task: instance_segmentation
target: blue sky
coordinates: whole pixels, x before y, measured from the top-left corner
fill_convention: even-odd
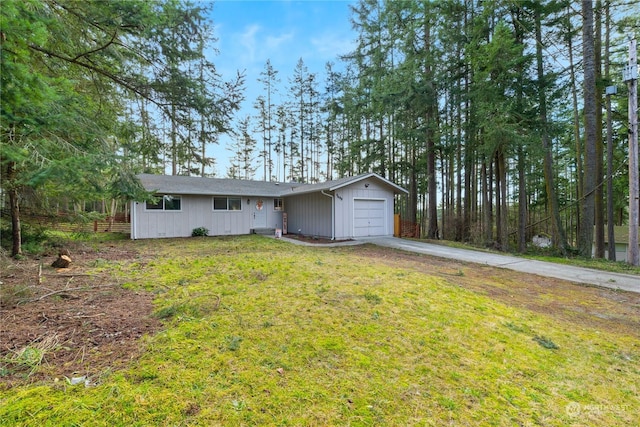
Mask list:
[[[340,0],[310,1],[253,1],[226,0],[214,2],[212,15],[218,55],[212,58],[224,80],[230,79],[238,70],[246,72],[246,99],[240,116],[257,114],[251,106],[261,91],[261,85],[257,80],[268,58],[279,76],[281,92],[289,85],[288,80],[292,74],[298,60],[302,58],[309,71],[318,75],[321,83],[319,90],[324,89],[324,65],[329,61],[337,62],[338,56],[353,50],[355,35],[351,27],[349,6],[353,1]],[[225,148],[229,138],[221,138],[220,145],[213,148],[211,154],[217,159],[216,176],[226,176],[230,151]],[[262,179],[260,167],[255,178]]]

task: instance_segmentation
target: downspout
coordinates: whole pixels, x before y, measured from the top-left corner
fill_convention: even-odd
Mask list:
[[[331,198],[332,203],[331,204],[331,240],[335,240],[335,200],[333,195],[327,193],[326,194],[324,190],[321,190],[321,194],[330,198]]]
[[[137,228],[136,218],[137,202],[132,200],[131,205],[131,238],[132,240],[136,240],[136,226]]]

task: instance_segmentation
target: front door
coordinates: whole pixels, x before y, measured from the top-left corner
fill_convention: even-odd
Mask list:
[[[267,210],[263,199],[258,199],[253,207],[253,228],[255,229],[262,228],[266,228],[267,224],[266,210]]]

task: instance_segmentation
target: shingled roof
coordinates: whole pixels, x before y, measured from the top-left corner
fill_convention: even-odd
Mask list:
[[[323,191],[333,191],[358,181],[373,177],[380,180],[391,187],[397,193],[406,193],[406,190],[385,179],[374,173],[370,173],[352,177],[348,177],[315,184],[287,183],[233,179],[206,178],[202,177],[180,176],[145,174],[137,175],[145,190],[165,194],[204,195],[223,195],[246,196],[279,197]]]
[[[208,178],[204,177],[178,176],[144,174],[137,175],[146,190],[167,194],[200,195],[229,195],[248,196],[281,197],[281,194],[292,186],[300,185],[302,184],[282,184],[274,182],[231,179]]]

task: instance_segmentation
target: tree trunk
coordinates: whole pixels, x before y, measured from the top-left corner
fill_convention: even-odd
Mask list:
[[[583,28],[582,30],[584,75],[584,118],[585,140],[585,160],[584,164],[585,170],[584,179],[582,215],[580,230],[578,236],[578,251],[584,257],[592,257],[595,198],[596,176],[596,132],[597,128],[596,121],[596,76],[595,49],[593,29],[593,6],[591,0],[582,0],[582,6]]]
[[[22,254],[21,243],[21,226],[20,221],[19,198],[19,194],[18,189],[14,182],[16,174],[16,166],[15,162],[9,162],[7,169],[7,182],[9,186],[8,192],[9,198],[10,213],[12,224],[12,256],[15,257]]]
[[[519,189],[518,210],[518,251],[523,254],[526,250],[526,229],[528,212],[527,209],[527,196],[526,173],[525,167],[526,163],[526,155],[523,146],[518,146],[518,185]]]
[[[616,261],[615,239],[614,228],[614,207],[613,176],[613,156],[614,154],[612,132],[612,116],[611,99],[608,95],[606,98],[607,124],[607,176],[606,180],[607,184],[607,223],[608,245],[608,259],[612,261]],[[605,33],[605,56],[604,60],[605,80],[609,82],[610,58],[609,60],[610,48],[610,3],[606,2]]]
[[[542,42],[541,29],[541,19],[538,11],[536,10],[535,22],[536,30],[536,47],[537,71],[539,98],[539,116],[541,131],[542,144],[544,152],[543,165],[545,181],[545,186],[550,214],[552,233],[552,244],[559,250],[562,255],[565,255],[567,251],[567,243],[565,231],[561,221],[559,210],[559,205],[555,188],[555,180],[553,168],[553,160],[551,143],[549,139],[547,125],[548,124],[547,115],[544,71],[543,64]]]
[[[506,173],[506,163],[504,153],[500,147],[496,153],[495,157],[496,197],[496,215],[497,241],[499,250],[504,251],[509,251],[508,230],[507,192]]]
[[[517,250],[521,253],[526,251],[527,231],[527,194],[526,167],[527,163],[525,158],[526,148],[523,143],[519,143],[517,147],[518,192],[519,196],[518,201],[518,218],[517,225],[518,229],[517,236]],[[516,38],[516,42],[520,45],[524,45],[524,38],[522,22],[522,15],[520,7],[516,7],[513,11],[514,15],[514,31]],[[518,77],[517,94],[517,112],[523,112],[523,98],[524,94],[523,85],[524,75],[522,63],[519,62],[517,66]]]
[[[490,180],[491,171],[487,171],[487,161],[483,157],[481,173],[482,185],[483,206],[484,228],[484,234],[485,244],[489,245],[493,243],[493,227],[492,221],[493,217],[492,212],[491,192],[492,193]]]
[[[567,38],[569,61],[570,80],[572,91],[572,98],[574,122],[574,136],[576,151],[575,155],[576,159],[576,176],[577,180],[576,195],[578,202],[578,208],[576,211],[577,234],[580,235],[581,219],[581,214],[583,207],[583,181],[584,175],[582,145],[581,140],[579,111],[575,73],[575,69],[573,57],[573,47],[571,35],[571,19],[570,12],[572,7],[570,3],[567,3],[567,19],[569,27],[567,29],[568,34]]]
[[[170,121],[171,127],[171,132],[170,136],[171,144],[172,173],[172,177],[178,174],[178,155],[177,132],[176,114],[177,109],[175,103],[176,102],[172,102],[171,109],[171,117]]]
[[[464,61],[464,83],[461,92],[465,94],[464,99],[464,122],[460,121],[460,128],[463,122],[465,127],[466,142],[464,145],[464,194],[463,213],[462,215],[463,221],[461,229],[461,240],[465,242],[469,241],[471,236],[472,206],[478,207],[472,203],[477,199],[477,194],[473,194],[475,187],[472,183],[472,176],[474,179],[474,183],[478,181],[475,178],[475,158],[473,149],[475,140],[474,127],[472,121],[470,109],[470,92],[471,68],[468,61]],[[463,21],[463,27],[467,29],[469,20],[467,11],[471,10],[467,4],[467,0],[465,0],[465,11]],[[460,52],[458,58],[463,57]],[[461,144],[461,137],[458,143]]]
[[[416,171],[416,156],[415,143],[413,143],[410,148],[409,151],[410,158],[408,159],[410,163],[409,178],[409,191],[407,207],[407,219],[413,223],[417,223],[417,213],[418,193],[418,189]]]
[[[455,184],[456,192],[456,222],[455,220],[456,228],[455,241],[463,241],[466,234],[464,224],[465,223],[462,206],[462,190],[463,186],[462,177],[462,139],[461,134],[462,120],[461,122],[462,116],[458,101],[457,106],[457,116],[456,145],[455,163],[456,167],[456,186]]]
[[[435,129],[437,129],[437,110],[434,105],[436,97],[431,66],[430,62],[431,58],[430,24],[427,11],[425,12],[424,35],[424,45],[426,60],[425,75],[429,89],[428,95],[432,99],[427,99],[427,108],[426,121],[427,126],[426,149],[427,149],[428,199],[429,219],[427,231],[427,238],[432,239],[438,239],[437,198],[436,164],[435,159]]]
[[[595,144],[595,191],[594,195],[595,213],[595,258],[604,258],[605,254],[604,229],[604,215],[605,211],[604,207],[603,168],[603,157],[604,153],[602,125],[603,125],[602,108],[602,88],[600,83],[602,78],[601,67],[601,47],[602,30],[601,28],[602,4],[601,0],[597,0],[595,7],[595,38],[594,42],[595,64],[595,78],[596,84],[595,93],[596,117],[595,121],[596,125]]]

